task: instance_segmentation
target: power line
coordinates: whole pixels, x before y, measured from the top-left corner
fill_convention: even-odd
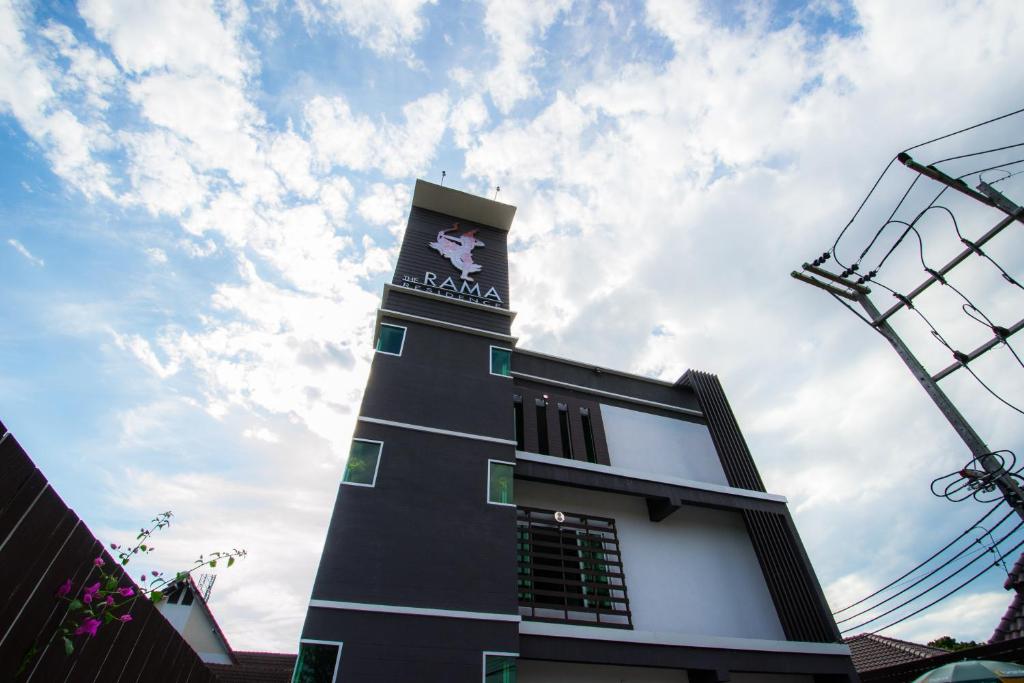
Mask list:
[[[864,602],[886,590],[924,566],[930,562],[952,546],[994,513],[997,508],[992,508],[973,524],[962,532],[955,538],[933,554],[910,570],[874,592],[853,603],[833,612],[833,615],[837,615],[852,608]]]
[[[931,577],[962,556],[975,545],[980,542],[976,539],[970,544],[955,555],[947,560],[945,565],[941,565],[913,582],[891,596],[863,610],[838,621],[837,625],[850,621],[857,617],[867,613],[893,600],[907,592]],[[1007,518],[1014,513],[1011,511],[999,521],[993,529],[999,528]],[[1022,525],[1024,525],[1024,520],[1013,529],[1008,536],[1016,531]],[[963,567],[965,568],[978,559],[976,557]],[[976,525],[967,530],[969,531],[976,527]],[[946,579],[947,580],[956,574],[955,573]],[[993,507],[992,511],[997,509]],[[917,598],[915,596],[911,601]]]
[[[969,579],[930,603],[871,633],[875,634],[892,627],[928,609],[951,596],[977,579],[999,564],[994,563]],[[1007,552],[1006,554],[1014,552],[1024,544],[1023,540]]]
[[[983,557],[983,554],[965,564],[955,571],[909,599],[864,622],[852,627],[841,629],[843,633],[859,629],[882,618],[915,601],[956,576]],[[1008,533],[997,542],[994,547],[996,548],[1023,526],[1024,521],[1021,521]],[[1024,544],[1024,540],[1021,541],[1007,552],[1011,553]],[[990,566],[970,579],[973,580],[977,578],[992,567]],[[956,588],[953,592],[966,585],[966,583]]]

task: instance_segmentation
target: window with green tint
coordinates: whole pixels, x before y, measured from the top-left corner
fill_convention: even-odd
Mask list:
[[[291,683],[334,683],[340,651],[340,644],[326,643],[301,642],[297,659]]]
[[[511,354],[510,350],[492,346],[491,351],[490,372],[492,374],[509,377],[511,372]]]
[[[488,502],[500,504],[513,505],[513,488],[514,472],[512,464],[494,461],[489,461],[488,491]]]
[[[485,672],[484,683],[516,683],[516,658],[510,656],[486,654],[485,657]]]
[[[382,442],[355,439],[352,443],[348,460],[343,477],[343,483],[367,486],[374,486],[382,447]]]
[[[406,328],[398,326],[385,324],[381,324],[376,351],[392,355],[401,355],[404,344],[404,340]]]

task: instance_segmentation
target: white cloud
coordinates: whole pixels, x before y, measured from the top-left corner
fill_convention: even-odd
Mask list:
[[[449,105],[447,95],[435,92],[413,101],[403,107],[403,124],[395,124],[383,119],[378,124],[366,116],[353,113],[347,101],[341,97],[328,98],[320,96],[313,98],[306,107],[305,116],[310,130],[312,142],[324,166],[344,166],[353,170],[376,169],[390,177],[402,177],[424,172],[428,163],[433,159],[438,144],[446,128]]]
[[[460,101],[452,108],[449,118],[449,127],[453,130],[454,141],[457,146],[463,149],[469,147],[475,133],[489,122],[489,113],[481,95],[472,95]]]
[[[12,238],[8,240],[8,244],[14,248],[14,249],[31,263],[36,266],[43,267],[45,264],[44,260],[35,256],[21,243],[17,240]]]
[[[110,45],[118,61],[124,69],[135,74],[152,73],[165,69],[193,75],[207,74],[233,82],[245,79],[251,68],[246,58],[239,49],[238,35],[247,17],[245,7],[238,2],[214,3],[195,0],[167,3],[155,1],[139,2],[132,0],[85,0],[79,6],[79,12],[99,38]]]
[[[181,366],[173,354],[166,363],[159,359],[148,340],[138,335],[123,335],[116,332],[111,333],[118,347],[130,352],[148,369],[161,379],[165,379],[176,374]]]
[[[145,252],[148,258],[153,262],[159,264],[167,263],[168,259],[166,252],[158,248],[146,248]]]
[[[121,78],[116,65],[91,47],[79,42],[68,27],[51,21],[41,33],[45,38],[54,44],[60,57],[68,62],[67,68],[63,71],[65,87],[83,92],[89,105],[98,109],[106,109],[109,105],[107,98],[114,90]]]
[[[297,6],[307,22],[329,21],[338,25],[363,45],[376,53],[385,56],[398,54],[411,59],[409,49],[422,33],[425,23],[422,14],[425,6],[436,4],[436,0],[302,0]]]
[[[275,433],[264,427],[256,429],[247,429],[243,431],[243,435],[247,438],[256,439],[270,443],[280,443],[280,437]]]
[[[58,88],[62,79],[55,67],[30,48],[25,39],[25,12],[6,2],[0,6],[0,113],[10,113],[44,151],[55,173],[67,181],[88,197],[113,197],[109,169],[93,155],[110,146],[107,128],[101,122],[86,126],[58,97]]]
[[[535,2],[531,0],[488,0],[485,4],[484,28],[486,33],[497,45],[498,63],[484,78],[485,85],[496,106],[504,113],[508,113],[515,104],[538,93],[538,84],[531,72],[544,64],[534,41],[542,37],[560,14],[567,11],[572,6],[572,0],[555,0],[551,2]]]
[[[389,185],[382,183],[374,183],[370,189],[370,193],[358,204],[358,213],[373,225],[393,225],[400,224],[407,214],[411,196],[410,188],[407,183]]]

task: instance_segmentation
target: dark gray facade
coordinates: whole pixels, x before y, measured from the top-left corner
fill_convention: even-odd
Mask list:
[[[511,325],[506,239],[514,208],[419,181],[392,284],[386,285],[377,324],[405,328],[401,354],[376,353],[353,438],[382,443],[373,485],[340,485],[302,636],[303,640],[339,643],[338,681],[483,681],[484,653],[503,653],[533,660],[674,669],[694,680],[726,677],[728,672],[801,674],[819,680],[853,680],[855,674],[782,497],[767,494],[717,377],[691,370],[674,385],[515,348]],[[769,596],[783,637],[773,640],[642,630],[651,587],[629,584],[630,600],[624,600],[623,567],[637,567],[639,549],[687,509],[711,509],[742,517],[758,576]],[[621,527],[622,545],[622,562],[612,562],[589,527],[555,522],[525,529],[514,505],[488,502],[490,461],[514,464],[516,482],[545,491],[577,492],[646,504],[645,528]],[[606,412],[617,410],[705,430],[728,485],[719,485],[617,466],[606,430]],[[481,266],[464,279],[466,261],[448,260],[433,246],[442,231],[484,242],[471,250],[472,263]],[[491,373],[492,346],[511,350],[511,376]],[[601,615],[624,614],[622,624],[603,623]],[[551,555],[551,537],[561,550]]]

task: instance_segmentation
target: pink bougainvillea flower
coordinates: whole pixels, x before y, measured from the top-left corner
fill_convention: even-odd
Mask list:
[[[121,615],[118,619],[122,622],[128,622],[132,621],[132,616],[129,614],[123,614],[125,615]]]
[[[92,637],[96,636],[96,632],[101,623],[100,619],[86,618],[78,628],[74,631],[74,635],[81,635],[85,634]]]
[[[134,590],[130,587],[123,587],[118,589],[118,593],[125,598],[130,597],[134,594]]]
[[[100,584],[101,583],[97,582],[93,584],[84,588],[84,593],[88,595],[92,595],[96,593],[100,590]]]
[[[159,576],[160,572],[159,572],[156,570],[152,570],[151,573],[153,577]]]
[[[57,593],[57,597],[64,597],[68,595],[72,589],[72,582],[70,578],[58,588]]]
[[[95,594],[87,592],[82,595],[81,601],[86,604],[90,604],[93,600]]]
[[[107,606],[111,606],[115,603],[113,596],[108,595],[106,598],[105,603]]]
[[[93,564],[98,567],[103,566],[105,563],[102,557],[98,557],[94,559]]]

